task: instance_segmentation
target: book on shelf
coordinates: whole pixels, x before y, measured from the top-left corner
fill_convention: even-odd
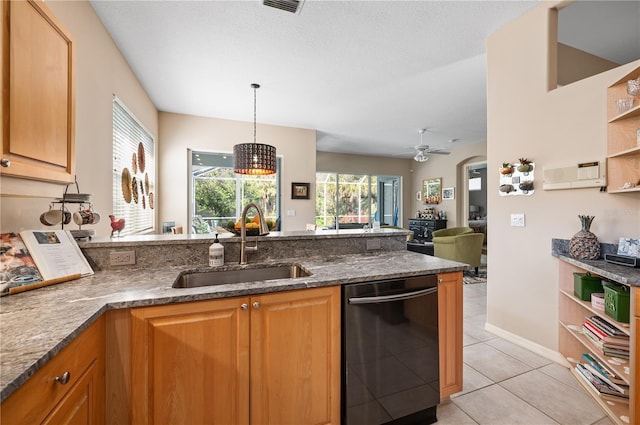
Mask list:
[[[605,381],[598,377],[598,372],[592,372],[596,369],[590,368],[589,364],[578,363],[576,366],[576,370],[583,379],[596,393],[601,394],[618,397],[622,399],[628,399],[629,397],[628,388],[621,392],[619,386],[615,387],[611,386]]]
[[[621,394],[628,396],[629,392],[629,387],[626,385],[619,385],[614,383],[610,380],[606,376],[601,374],[597,369],[588,363],[583,363],[584,367],[589,371],[593,379],[600,385],[604,386],[612,391],[616,391]]]
[[[616,402],[620,402],[625,404],[629,404],[629,399],[622,395],[615,395],[603,393],[599,392],[597,388],[579,371],[578,367],[570,368],[570,371],[578,381],[579,381],[586,387],[587,387],[601,399]]]
[[[585,361],[593,367],[602,375],[607,378],[611,382],[622,386],[628,388],[628,383],[614,372],[594,358],[591,354],[587,353],[582,353],[582,357]]]
[[[618,337],[627,337],[628,339],[628,334],[619,329],[609,322],[600,316],[595,315],[588,318],[588,320],[595,324],[609,336]]]
[[[611,335],[606,332],[593,318],[587,318],[584,323],[584,326],[588,328],[592,333],[604,342],[613,343],[620,345],[624,345],[628,346],[630,339],[628,335],[619,336],[615,335]]]
[[[62,230],[29,230],[16,233],[2,234],[2,265],[5,270],[5,262],[14,264],[13,270],[6,266],[7,273],[4,269],[0,286],[0,295],[6,295],[70,280],[89,275],[94,273],[70,232]],[[30,274],[25,268],[19,279],[13,277],[16,273],[16,267],[30,267]],[[22,262],[25,266],[19,266],[18,261]],[[9,258],[11,253],[14,258]]]
[[[629,357],[629,346],[621,346],[614,344],[609,343],[605,344],[599,339],[587,328],[583,326],[582,332],[592,344],[595,347],[603,354],[608,356],[617,357],[628,359]]]

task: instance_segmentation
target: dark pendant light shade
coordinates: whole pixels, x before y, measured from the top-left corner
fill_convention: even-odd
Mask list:
[[[276,173],[276,147],[266,144],[256,143],[256,91],[261,85],[253,83],[251,86],[254,90],[254,143],[244,143],[235,145],[233,149],[234,159],[234,172],[238,174],[259,175],[266,175]]]

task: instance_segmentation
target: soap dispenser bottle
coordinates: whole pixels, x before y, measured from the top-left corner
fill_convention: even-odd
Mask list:
[[[224,265],[224,246],[220,243],[218,238],[218,234],[216,232],[214,242],[209,248],[209,266],[213,267],[220,266]]]

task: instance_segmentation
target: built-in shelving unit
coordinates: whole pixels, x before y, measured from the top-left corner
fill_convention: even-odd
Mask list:
[[[627,91],[627,81],[640,78],[640,66],[607,88],[607,134],[607,153],[608,193],[617,193],[640,192],[640,96],[632,96]],[[618,99],[634,97],[634,105],[628,110],[620,113],[615,103]]]
[[[574,272],[583,273],[587,271],[566,262],[560,261],[559,278],[559,350],[572,366],[571,370],[578,381],[608,415],[615,424],[622,425],[635,424],[636,420],[634,409],[630,409],[629,403],[611,401],[600,397],[577,373],[574,368],[576,362],[580,362],[583,353],[589,353],[601,364],[620,377],[629,386],[631,394],[630,403],[634,403],[637,396],[635,392],[635,380],[632,374],[635,353],[633,348],[635,343],[631,326],[626,323],[619,322],[606,315],[603,310],[594,308],[589,301],[583,301],[574,295]],[[627,360],[607,356],[597,349],[581,331],[585,319],[595,315],[600,316],[631,338],[631,358]]]

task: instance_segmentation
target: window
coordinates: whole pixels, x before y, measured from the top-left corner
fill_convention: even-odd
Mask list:
[[[399,209],[399,187],[400,177],[392,176],[378,176],[331,173],[316,173],[316,226],[327,228],[336,228],[336,221],[338,228],[353,228],[368,225],[374,221],[378,221],[382,224],[397,225]]]
[[[128,235],[154,231],[154,215],[153,210],[157,201],[155,197],[155,142],[152,136],[126,108],[118,98],[114,96],[113,103],[113,214],[118,219],[125,218],[125,226],[120,235]]]
[[[241,175],[233,173],[233,154],[222,153],[190,151],[190,181],[191,205],[190,209],[192,233],[207,233],[217,226],[226,228],[229,221],[235,222],[240,216],[245,205],[251,202],[256,203],[263,211],[266,219],[270,219],[276,222],[280,216],[280,158],[277,158],[277,173],[263,176]]]
[[[473,178],[469,178],[469,185],[468,190],[471,191],[478,191],[482,190],[482,178],[480,177],[471,177]]]

